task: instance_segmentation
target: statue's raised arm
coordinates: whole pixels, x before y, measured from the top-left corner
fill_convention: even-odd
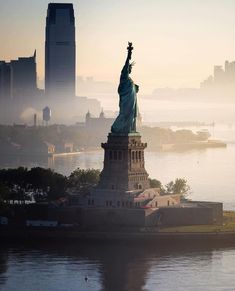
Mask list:
[[[128,51],[126,60],[123,68],[121,72],[121,78],[120,78],[121,80],[129,77],[130,72],[131,74],[132,65],[134,65],[130,63],[130,62],[132,55],[133,45],[132,47],[132,42],[128,42],[128,44],[127,51]]]
[[[120,108],[118,116],[114,122],[111,128],[111,132],[114,134],[126,134],[136,132],[136,128],[137,106],[137,99],[136,94],[138,91],[138,86],[134,84],[132,80],[129,76],[132,69],[133,63],[130,63],[133,47],[131,42],[128,43],[127,51],[128,51],[126,60],[123,68],[121,73],[120,82],[118,89],[119,97],[120,95],[119,104],[119,108]]]
[[[130,61],[132,56],[132,51],[133,49],[132,42],[128,42],[128,47],[127,48],[128,52],[127,57],[127,61]]]

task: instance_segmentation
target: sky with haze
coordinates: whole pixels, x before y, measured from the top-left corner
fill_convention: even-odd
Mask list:
[[[77,75],[92,76],[97,80],[103,80],[118,83],[119,76],[126,54],[127,41],[132,41],[134,46],[133,59],[136,63],[133,73],[136,83],[141,84],[142,92],[149,93],[156,87],[199,87],[201,81],[208,77],[213,72],[213,65],[223,65],[225,60],[235,60],[235,0],[229,0],[113,0],[92,0],[68,1],[55,1],[58,2],[74,3],[76,22],[77,59]],[[7,60],[14,59],[20,56],[28,56],[33,54],[34,49],[37,49],[38,76],[41,80],[44,76],[44,56],[45,22],[47,6],[50,1],[44,0],[0,0],[0,60]]]

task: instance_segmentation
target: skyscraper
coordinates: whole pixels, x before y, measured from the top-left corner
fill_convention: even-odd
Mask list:
[[[46,32],[45,55],[45,92],[47,97],[63,98],[75,96],[75,66],[76,62],[75,43],[75,23],[73,5],[66,3],[50,3],[48,7],[46,23]]]
[[[36,50],[32,56],[28,57],[21,57],[16,60],[11,60],[8,64],[4,61],[0,61],[0,97],[7,99],[11,99],[24,100],[28,98],[32,99],[34,97],[38,95],[37,82],[36,59]]]
[[[11,97],[11,75],[10,64],[5,62],[6,61],[0,61],[0,100],[5,99],[10,99]]]
[[[22,99],[29,98],[31,99],[37,95],[37,81],[36,60],[36,49],[32,57],[21,57],[17,59],[19,60],[12,60],[10,64],[11,66],[11,90],[12,98],[20,98]]]

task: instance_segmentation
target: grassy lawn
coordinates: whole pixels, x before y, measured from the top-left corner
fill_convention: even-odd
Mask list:
[[[223,225],[198,225],[188,226],[170,227],[162,228],[158,231],[163,232],[219,232],[234,231],[235,233],[235,211],[224,211]]]

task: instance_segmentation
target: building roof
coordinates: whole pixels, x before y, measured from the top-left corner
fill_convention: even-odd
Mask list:
[[[74,25],[74,15],[73,4],[71,3],[50,3],[48,4],[47,21],[47,25],[54,24],[56,24],[56,10],[61,9],[65,9],[69,10],[70,18],[70,23]]]
[[[151,195],[151,197],[154,196],[160,196],[160,189],[158,188],[150,188],[148,189],[143,190],[145,191],[141,190],[141,191],[136,193],[135,197],[138,198],[138,197]]]

